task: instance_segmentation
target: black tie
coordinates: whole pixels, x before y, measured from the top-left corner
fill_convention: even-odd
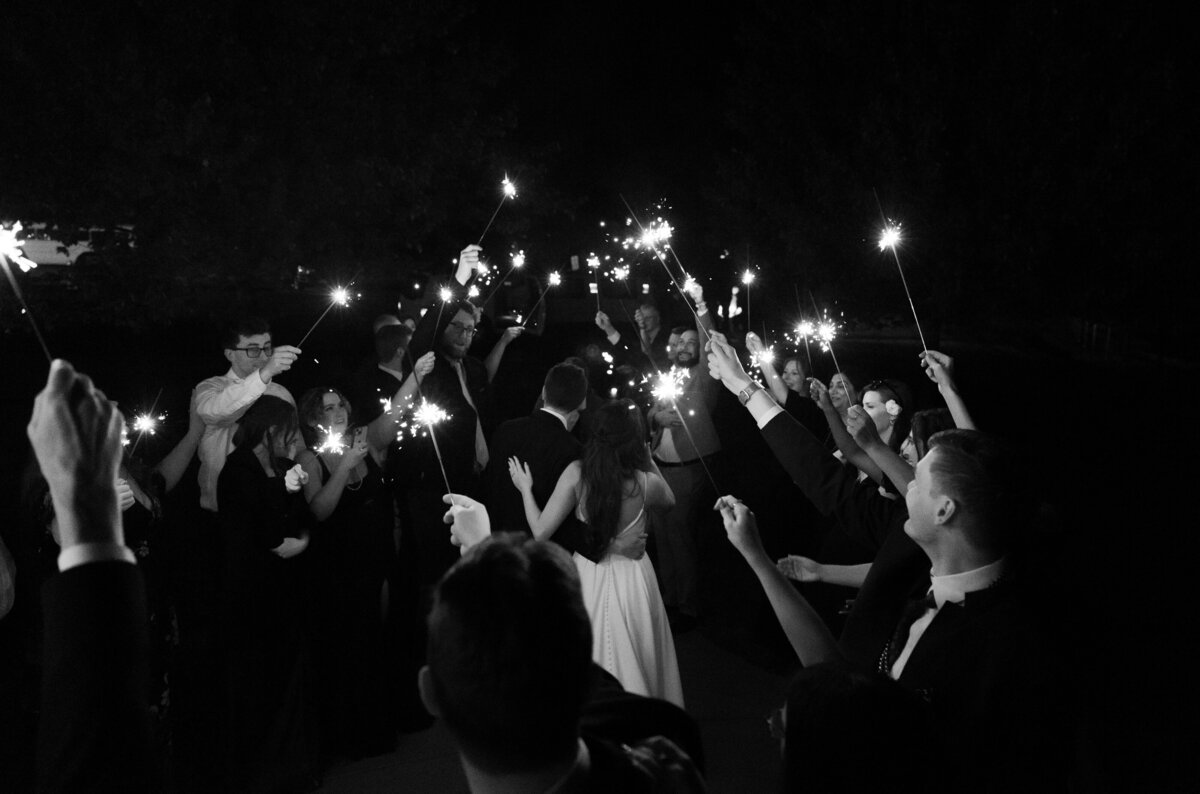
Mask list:
[[[930,610],[937,608],[932,589],[922,598],[912,600],[907,604],[895,631],[887,646],[883,661],[885,665],[881,672],[889,674],[899,656],[907,644],[910,630],[913,624]]]

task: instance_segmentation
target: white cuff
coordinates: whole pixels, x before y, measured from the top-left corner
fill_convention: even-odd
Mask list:
[[[772,397],[767,390],[761,389],[752,394],[746,406],[754,418],[760,430],[764,428],[773,418],[784,410]]]
[[[110,542],[77,543],[64,549],[58,554],[57,563],[59,571],[63,572],[75,567],[96,562],[121,561],[136,565],[136,559],[132,551],[122,544]]]

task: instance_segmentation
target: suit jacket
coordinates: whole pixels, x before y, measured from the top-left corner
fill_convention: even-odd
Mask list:
[[[361,426],[368,424],[383,413],[382,399],[391,399],[403,383],[393,375],[379,368],[377,364],[373,363],[369,367],[356,372],[350,382],[348,395],[352,406],[354,424]]]
[[[486,500],[494,532],[520,532],[532,534],[526,519],[521,494],[513,484],[508,469],[508,458],[513,455],[529,466],[533,476],[533,496],[539,507],[544,508],[566,466],[582,456],[582,446],[565,427],[558,417],[538,408],[529,416],[503,422],[496,430],[489,445],[491,458],[485,474]]]
[[[44,669],[41,698],[41,721],[38,733],[38,790],[42,792],[77,791],[158,791],[162,784],[153,755],[147,693],[149,650],[145,598],[141,573],[135,565],[122,562],[100,562],[81,565],[49,579],[43,589],[45,622]]]
[[[1053,646],[1041,632],[1018,571],[1009,573],[993,587],[967,595],[962,605],[944,604],[915,647],[898,681],[931,702],[948,767],[946,779],[951,789],[967,788],[993,790],[1058,788],[1063,784],[1066,757],[1071,750],[1066,717],[1071,713]],[[786,412],[774,416],[762,431],[771,448],[802,491],[822,513],[836,516],[843,529],[878,551],[851,612],[839,644],[848,660],[863,670],[882,670],[881,659],[910,598],[922,596],[929,589],[929,559],[902,530],[907,513],[904,503],[879,496],[876,489],[857,488],[857,476],[825,451],[818,440]]]

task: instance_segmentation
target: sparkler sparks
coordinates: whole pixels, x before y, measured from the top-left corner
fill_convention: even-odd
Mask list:
[[[626,265],[613,267],[612,276],[616,281],[626,281],[630,274],[630,267]]]
[[[682,395],[684,382],[691,376],[688,370],[673,367],[669,370],[659,374],[651,391],[652,396],[657,400],[674,402]]]
[[[331,294],[331,300],[336,304],[344,307],[348,305],[350,300],[350,295],[348,289],[341,287],[335,287]]]
[[[890,248],[893,249],[900,243],[901,237],[900,224],[886,226],[881,232],[878,244],[881,252]]]
[[[752,355],[752,362],[755,367],[760,367],[764,364],[772,364],[775,360],[775,354],[773,348],[764,348],[764,349]]]
[[[820,343],[822,352],[829,352],[833,341],[836,337],[838,329],[838,325],[827,319],[818,324],[816,332],[816,338]]]
[[[165,413],[155,416],[149,413],[136,415],[131,423],[133,431],[141,433],[149,433],[151,436],[156,434],[158,422],[165,421],[166,417]]]
[[[557,286],[561,285],[562,279],[561,274],[556,271],[549,274],[549,286]]]
[[[427,429],[440,467],[447,493],[451,493],[452,489],[448,480],[442,457],[433,428],[437,424],[451,418],[438,406],[422,396],[421,405],[415,410],[413,418]]]
[[[443,287],[439,292],[439,298],[443,303],[448,302],[453,299],[453,292],[447,287]]]
[[[795,332],[798,340],[807,340],[816,336],[816,329],[814,325],[811,321],[805,320],[796,325]]]
[[[334,431],[332,427],[327,428],[318,424],[317,428],[325,434],[323,441],[317,446],[315,450],[318,454],[326,452],[338,455],[342,455],[347,445],[344,440],[343,433]]]
[[[743,274],[741,278],[741,284],[748,286],[755,280],[755,274],[751,270],[747,269]]]
[[[477,298],[480,294],[479,289],[473,284],[468,290],[468,297],[472,299]]]
[[[481,244],[503,205],[506,200],[517,198],[517,189],[515,185],[506,174],[501,183],[502,193],[501,199],[481,235],[477,244]]]
[[[526,263],[526,257],[524,251],[520,250],[512,255],[512,261],[511,268],[520,268]]]
[[[515,199],[517,196],[517,189],[515,185],[506,174],[501,183],[504,196],[507,199]]]

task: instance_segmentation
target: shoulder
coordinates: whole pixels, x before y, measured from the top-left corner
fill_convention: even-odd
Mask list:
[[[226,374],[208,378],[198,383],[194,389],[194,393],[200,393],[223,389],[234,380]]]

